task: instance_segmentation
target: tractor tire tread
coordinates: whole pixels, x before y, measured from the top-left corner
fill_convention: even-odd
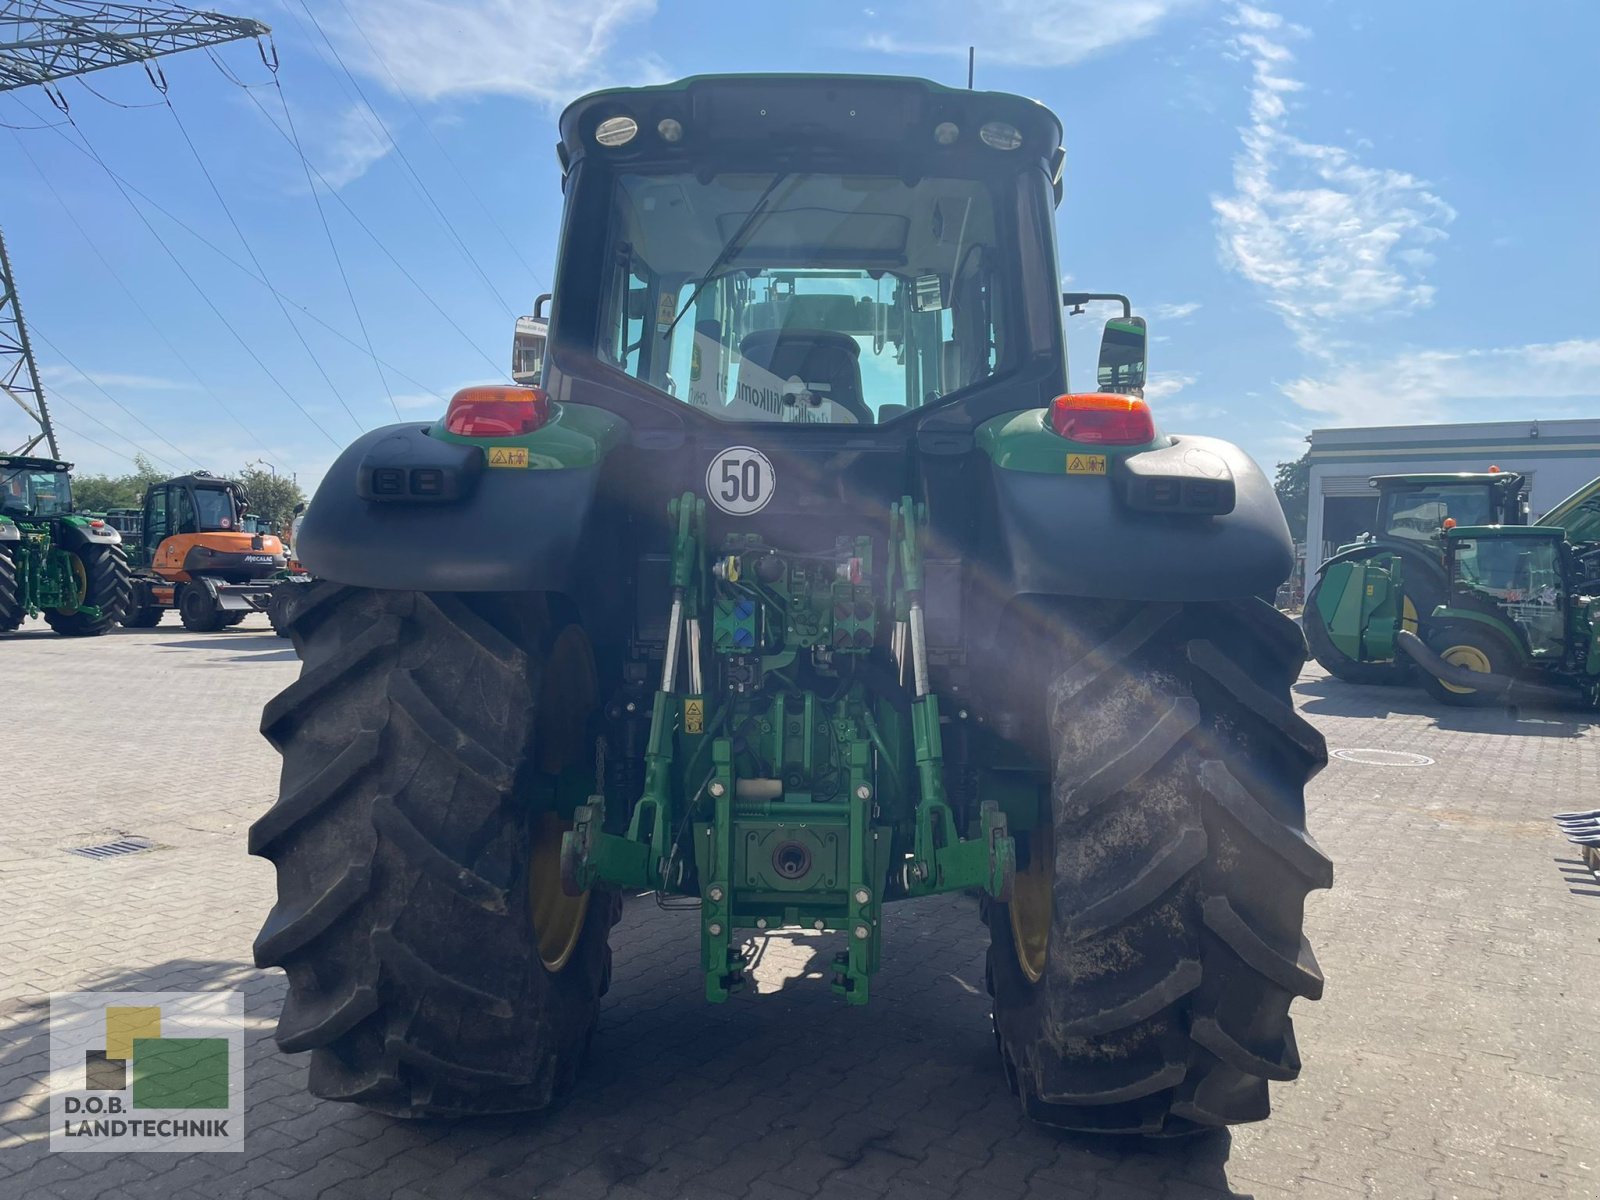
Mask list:
[[[574,1077],[595,1025],[610,961],[606,938],[621,909],[615,892],[595,890],[576,949],[561,972],[546,971],[533,944],[528,904],[514,899],[525,882],[531,832],[520,787],[535,717],[541,623],[486,598],[368,591],[321,583],[298,585],[287,631],[303,661],[301,677],[266,705],[261,731],[284,756],[282,796],[251,830],[250,849],[276,865],[280,897],[255,944],[257,964],[284,968],[290,985],[276,1035],[285,1052],[311,1051],[311,1092],[406,1117],[469,1115],[541,1109]]]
[[[1305,895],[1332,882],[1332,865],[1305,831],[1303,787],[1327,762],[1324,739],[1294,711],[1289,689],[1306,657],[1306,640],[1283,615],[1255,599],[1176,606],[1086,602],[1061,607],[1060,665],[1046,691],[1053,762],[1053,923],[1041,980],[1032,984],[1019,966],[1006,904],[987,906],[992,938],[986,975],[992,980],[997,1038],[1026,1113],[1042,1123],[1088,1132],[1180,1136],[1268,1115],[1267,1083],[1295,1078],[1300,1064],[1288,1008],[1292,998],[1319,998],[1323,979],[1302,929]]]
[[[98,618],[82,613],[64,614],[51,609],[42,614],[48,625],[59,635],[74,637],[100,636],[118,623],[132,591],[132,578],[125,553],[119,544],[85,547],[75,552],[83,563],[87,579],[84,603],[100,610]]]

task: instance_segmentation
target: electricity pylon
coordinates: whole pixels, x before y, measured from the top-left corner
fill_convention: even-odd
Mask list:
[[[180,52],[269,34],[269,27],[256,21],[167,5],[151,7],[117,3],[82,3],[69,0],[0,0],[0,91],[52,82],[132,62],[145,62]],[[15,453],[24,456],[44,440],[53,458],[61,458],[23,317],[11,264],[0,233],[0,387],[39,427]]]

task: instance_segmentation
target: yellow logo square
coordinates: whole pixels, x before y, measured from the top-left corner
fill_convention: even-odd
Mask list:
[[[133,1042],[137,1039],[156,1039],[161,1037],[160,1008],[153,1006],[107,1006],[105,1010],[106,1030],[105,1057],[109,1060],[130,1060],[133,1055]]]

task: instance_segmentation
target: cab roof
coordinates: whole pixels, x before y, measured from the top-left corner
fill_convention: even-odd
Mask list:
[[[1043,158],[1057,171],[1063,126],[1054,113],[1038,102],[1010,93],[953,88],[924,78],[873,75],[772,73],[698,75],[659,85],[601,90],[579,98],[566,108],[559,119],[563,168],[592,152],[620,161],[680,156],[712,147],[737,152],[741,145],[770,151],[788,140],[810,147],[851,146],[868,155],[878,146],[901,156],[920,147],[930,152],[1009,154],[978,143],[978,132],[984,124],[997,121],[1012,125],[1023,134],[1019,150]],[[614,116],[630,116],[638,122],[638,133],[625,145],[607,148],[593,141],[599,123]],[[934,129],[946,121],[958,126],[954,142],[935,144]],[[657,130],[669,118],[680,124],[680,138],[669,144]]]
[[[1455,473],[1403,474],[1371,476],[1368,485],[1379,489],[1412,485],[1448,485],[1497,484],[1509,487],[1512,480],[1521,483],[1523,477],[1517,472],[1493,472],[1471,473]]]
[[[13,455],[0,455],[0,468],[25,468],[56,472],[71,472],[72,464],[55,460]]]

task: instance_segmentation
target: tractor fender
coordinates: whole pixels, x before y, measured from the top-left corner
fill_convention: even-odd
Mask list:
[[[0,520],[0,543],[20,542],[21,538],[20,530],[17,525],[7,520]]]
[[[1196,450],[1208,455],[1231,476],[1234,491],[1231,511],[1207,513],[1156,512],[1131,506],[1128,480],[1148,479],[1171,448],[1129,456],[1128,467],[1105,476],[1070,475],[999,468],[993,470],[996,516],[1012,594],[1154,601],[1239,599],[1273,594],[1294,568],[1294,549],[1282,509],[1269,479],[1243,450],[1219,439],[1186,436],[1175,440],[1191,458]]]
[[[96,527],[85,520],[66,519],[59,522],[58,544],[67,549],[89,548],[122,544],[121,534],[110,525],[103,522]]]
[[[567,591],[582,550],[600,475],[600,464],[572,467],[487,469],[483,447],[430,438],[427,424],[390,425],[367,433],[342,453],[324,477],[305,513],[295,544],[298,560],[315,577],[362,588],[440,592]],[[427,494],[413,494],[422,483]]]

